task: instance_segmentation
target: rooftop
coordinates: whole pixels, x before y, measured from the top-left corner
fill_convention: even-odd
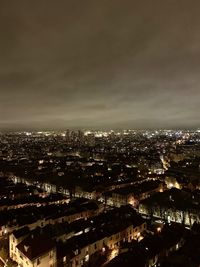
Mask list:
[[[47,253],[53,249],[55,248],[55,243],[46,235],[45,235],[41,232],[37,232],[35,233],[30,235],[17,245],[17,247],[25,256],[31,260],[33,260],[41,256],[42,254]]]

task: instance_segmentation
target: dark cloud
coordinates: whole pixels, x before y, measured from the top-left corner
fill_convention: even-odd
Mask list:
[[[0,4],[0,30],[1,34],[0,49],[0,129],[45,129],[74,127],[79,128],[175,128],[199,127],[200,99],[200,2],[184,0],[153,1],[145,0],[138,1],[134,0],[68,1],[69,0],[47,1],[12,1],[2,0]]]

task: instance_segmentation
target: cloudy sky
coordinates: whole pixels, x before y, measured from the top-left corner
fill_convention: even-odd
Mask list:
[[[200,0],[129,0],[56,0],[36,1],[18,0],[1,0],[0,5],[0,129],[48,129],[81,128],[113,129],[130,128],[134,129],[155,128],[191,128],[200,127]]]

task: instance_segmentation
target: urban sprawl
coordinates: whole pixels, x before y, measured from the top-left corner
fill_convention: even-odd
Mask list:
[[[0,133],[0,266],[15,267],[78,267],[82,266],[87,267],[179,267],[183,266],[192,267],[200,267],[200,130],[170,130],[138,131],[131,130],[113,131],[66,130],[58,132],[24,132]]]

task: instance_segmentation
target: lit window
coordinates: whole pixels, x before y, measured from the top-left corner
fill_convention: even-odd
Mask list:
[[[89,261],[89,255],[88,253],[85,257],[85,260],[86,262]]]

